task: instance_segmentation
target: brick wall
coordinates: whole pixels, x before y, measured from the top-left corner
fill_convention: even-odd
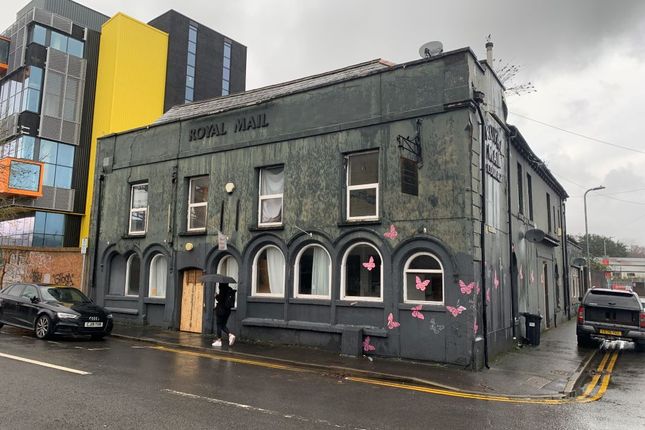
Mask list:
[[[79,248],[44,248],[10,247],[1,246],[0,251],[0,283],[3,287],[14,282],[38,282],[81,287],[81,276],[83,264],[83,258]]]

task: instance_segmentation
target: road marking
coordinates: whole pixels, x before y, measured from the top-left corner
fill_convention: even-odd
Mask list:
[[[55,365],[53,364],[16,356],[11,355],[2,353],[0,353],[0,357],[2,357],[10,359],[40,366],[54,369],[76,374],[81,375],[89,375],[92,373]]]
[[[350,381],[386,387],[395,388],[432,394],[453,397],[496,402],[526,404],[557,405],[576,403],[587,403],[596,401],[602,398],[609,384],[612,372],[618,357],[619,351],[612,352],[607,352],[596,370],[596,373],[583,394],[575,398],[550,399],[526,397],[514,397],[499,395],[492,395],[477,393],[471,393],[412,385],[405,384],[375,379],[355,377],[346,377],[345,379]],[[602,380],[601,385],[595,395],[589,396],[594,390],[601,376]],[[606,370],[604,368],[610,356],[609,364]]]
[[[258,360],[246,359],[235,357],[222,356],[218,355],[217,356],[209,353],[202,353],[182,350],[160,346],[154,346],[152,349],[179,354],[215,360],[231,362],[249,365],[296,372],[313,373],[311,370],[288,365],[272,363]]]
[[[594,376],[582,395],[574,398],[553,398],[510,396],[464,392],[440,388],[434,388],[409,384],[392,382],[384,380],[361,377],[344,377],[349,381],[385,387],[421,392],[431,394],[468,399],[507,403],[526,404],[556,405],[576,403],[586,403],[595,401],[602,398],[610,382],[611,374],[618,357],[619,351],[606,353],[598,367]],[[297,372],[306,372],[313,373],[313,370],[256,360],[233,357],[227,357],[205,353],[194,352],[159,346],[154,346],[150,349],[197,357],[275,369]],[[592,394],[602,376],[601,385],[595,395]],[[605,370],[608,360],[609,364]]]
[[[205,401],[211,403],[225,405],[273,416],[278,416],[282,418],[289,419],[311,424],[323,424],[331,427],[340,428],[349,428],[353,430],[364,430],[366,429],[335,424],[327,420],[315,419],[311,419],[296,415],[286,414],[276,411],[244,404],[208,397],[201,396],[189,393],[182,392],[169,389],[164,389],[161,391],[171,394],[191,399]]]

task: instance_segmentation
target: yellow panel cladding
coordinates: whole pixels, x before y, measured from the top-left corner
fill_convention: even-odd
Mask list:
[[[98,137],[150,124],[162,115],[165,91],[168,41],[168,34],[121,13],[118,13],[103,25],[101,34],[91,150],[89,165],[89,178],[85,211],[82,221],[80,239],[89,237],[90,217],[94,186]]]

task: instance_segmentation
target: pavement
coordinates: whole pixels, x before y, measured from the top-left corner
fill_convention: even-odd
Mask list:
[[[502,395],[512,397],[562,398],[575,395],[598,349],[578,349],[576,340],[574,318],[542,333],[540,345],[519,347],[498,356],[489,362],[489,368],[477,372],[451,365],[370,356],[357,358],[342,356],[336,353],[312,348],[252,342],[240,339],[231,347],[212,348],[211,344],[214,336],[168,330],[146,326],[116,324],[111,336],[155,344],[170,348],[188,349],[215,354],[312,370],[331,375],[382,379],[402,383],[429,386],[459,392]]]

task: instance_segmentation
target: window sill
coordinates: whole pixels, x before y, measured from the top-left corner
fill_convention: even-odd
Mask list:
[[[146,297],[143,301],[147,304],[158,304],[165,305],[165,298],[159,298],[155,297],[155,298]]]
[[[435,312],[446,312],[446,308],[444,304],[439,304],[432,302],[434,303],[398,303],[398,310],[410,310],[414,307],[421,305],[422,307],[422,311]]]
[[[299,297],[295,297],[297,298],[292,298],[287,301],[291,304],[300,304],[321,305],[325,305],[329,306],[331,303],[331,299],[329,298],[313,298]]]
[[[371,220],[355,220],[357,221],[346,220],[338,223],[337,226],[340,227],[366,226],[375,225],[381,225],[382,223],[383,222],[379,219],[375,219]]]
[[[283,303],[285,302],[285,298],[283,297],[269,296],[250,296],[246,298],[246,301],[250,303]]]
[[[283,226],[285,225],[273,226],[265,226],[249,225],[248,230],[250,232],[272,231],[283,231],[285,227]]]
[[[199,236],[203,236],[208,234],[207,230],[205,229],[203,230],[187,231],[183,231],[178,233],[178,236],[182,237]]]
[[[146,233],[141,233],[143,234],[126,234],[122,235],[121,239],[139,239],[144,238],[146,237]]]
[[[347,307],[370,308],[379,308],[383,309],[385,306],[382,301],[362,301],[357,299],[351,300],[353,299],[347,299],[343,300],[337,300],[333,303],[338,307]]]
[[[113,295],[106,295],[105,298],[107,300],[111,300],[130,301],[138,301],[140,297],[133,296]]]

